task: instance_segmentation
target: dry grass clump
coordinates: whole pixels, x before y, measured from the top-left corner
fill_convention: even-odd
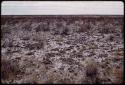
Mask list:
[[[48,71],[46,74],[48,79],[46,82],[48,84],[73,84],[73,80],[74,79],[70,78],[74,76],[69,74],[70,73],[64,73],[66,72],[62,73],[59,73],[61,72],[54,70],[50,70],[52,71]]]
[[[43,60],[43,62],[46,66],[48,64],[52,64],[52,61],[48,58],[44,57]]]
[[[29,36],[26,36],[22,37],[22,40],[26,40],[26,41],[30,39],[30,37]]]
[[[124,55],[123,51],[121,51],[117,50],[113,52],[112,55],[113,55],[112,58],[114,61],[122,60],[124,57],[123,53]]]
[[[113,75],[112,82],[112,83],[116,84],[120,84],[123,83],[123,75],[124,77],[123,69],[119,68],[113,68],[111,72],[112,77]]]
[[[93,64],[88,64],[86,68],[86,74],[88,77],[92,77],[96,76],[97,72],[97,69],[95,65]]]
[[[47,79],[46,83],[51,84],[58,83],[58,81],[60,78],[59,74],[56,73],[52,71],[48,71],[47,74]]]
[[[43,49],[45,44],[46,44],[46,39],[44,35],[42,34],[36,33],[38,34],[31,34],[33,35],[28,34],[31,36],[26,35],[28,36],[24,36],[23,40],[27,40],[25,41],[30,40],[32,40],[34,43],[31,42],[26,44],[25,47],[26,48],[28,48],[29,50],[33,50],[37,49],[35,50]]]
[[[91,84],[96,83],[98,82],[96,82],[98,77],[98,75],[97,77],[98,71],[97,67],[98,69],[96,62],[92,59],[87,59],[86,62],[86,69],[85,67],[86,71],[86,81],[89,83],[93,83]]]
[[[95,77],[97,74],[97,65],[94,61],[90,60],[87,61],[86,70],[86,76],[89,77]]]
[[[56,41],[59,42],[63,42],[64,41],[63,37],[56,37]]]
[[[36,43],[30,44],[26,44],[26,48],[28,48],[30,50],[38,50],[44,47],[44,45],[41,41],[41,43]]]
[[[19,70],[16,65],[12,65],[14,64],[12,63],[8,60],[2,59],[1,62],[1,79],[6,80],[10,79],[8,80],[14,79],[19,71]]]
[[[31,38],[32,40],[38,42],[42,44],[45,44],[47,40],[46,35],[43,33],[38,33],[36,34],[34,33]]]
[[[40,72],[40,74],[33,73],[33,74],[28,76],[28,79],[24,81],[25,83],[34,84],[58,84],[62,82],[60,82],[61,76],[57,73],[53,72],[53,70],[49,71],[46,70],[46,68],[41,69],[44,70]]]

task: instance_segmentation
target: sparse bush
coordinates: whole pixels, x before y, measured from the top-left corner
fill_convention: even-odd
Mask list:
[[[49,31],[50,30],[49,27],[49,22],[45,22],[47,23],[44,23],[42,27],[43,31]]]
[[[114,36],[110,36],[109,39],[111,41],[115,40],[114,39]]]
[[[55,53],[46,53],[45,56],[49,58],[51,57],[55,57]]]
[[[56,26],[53,26],[53,29],[51,31],[52,34],[57,35],[68,35],[69,34],[69,30],[64,22],[63,23],[59,23],[59,22],[54,25]]]
[[[26,44],[25,48],[28,48],[29,50],[33,50],[37,49],[38,50],[44,47],[44,46],[43,42],[37,42],[39,43],[27,44]]]
[[[110,32],[108,28],[104,28],[99,32],[107,34]]]
[[[30,37],[29,36],[25,36],[21,39],[23,40],[27,40],[26,41],[30,39]]]
[[[82,32],[87,32],[91,29],[89,24],[84,24],[86,25],[81,25],[81,26],[78,31],[79,33]]]
[[[36,32],[40,32],[41,31],[45,32],[50,30],[49,27],[49,22],[42,22],[40,23],[39,23],[37,27],[35,29]]]
[[[10,38],[6,38],[8,39],[5,39],[2,45],[2,47],[5,47],[3,48],[8,47],[13,47],[13,42],[15,41]]]
[[[68,35],[69,33],[69,29],[67,28],[65,28],[61,34],[64,35]]]
[[[2,25],[1,28],[2,34],[9,33],[11,32],[10,27],[11,26],[6,25]]]
[[[27,47],[31,48],[31,49],[41,49],[41,48],[44,48],[44,45],[46,44],[46,36],[44,34],[33,34],[31,38],[34,41],[36,41],[37,43],[34,43],[34,44],[28,44]],[[29,47],[28,45],[30,45]],[[31,47],[30,46],[31,46]]]
[[[35,29],[36,32],[40,32],[42,29],[39,24]]]
[[[46,64],[52,64],[52,60],[51,62],[48,57],[44,58],[43,59],[43,63]]]
[[[112,25],[110,26],[111,25],[107,25],[102,27],[100,25],[101,29],[100,27],[99,32],[100,33],[104,34],[115,33],[116,29],[114,29]]]
[[[22,29],[24,29],[26,31],[31,31],[32,30],[31,27],[31,22],[29,21],[26,22],[22,24]]]
[[[29,53],[26,53],[26,55],[33,55],[35,53],[31,52],[27,52]]]
[[[74,64],[78,64],[79,63],[74,60],[75,59],[69,58],[59,58],[63,61],[61,62],[65,62],[65,63],[70,65]]]
[[[6,25],[2,25],[1,28],[1,38],[4,38],[6,35],[11,33],[11,26],[4,24]]]

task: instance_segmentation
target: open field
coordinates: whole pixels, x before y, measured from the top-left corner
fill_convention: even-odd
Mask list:
[[[50,15],[36,16],[1,16],[1,79],[2,83],[17,84],[23,84],[21,83],[30,84],[49,84],[47,83],[54,84],[111,84],[118,84],[123,82],[123,69],[124,57],[123,52],[124,48],[123,35],[123,26],[124,22],[123,20],[123,16],[84,16],[80,15],[70,16],[63,16],[59,15],[55,16]]]

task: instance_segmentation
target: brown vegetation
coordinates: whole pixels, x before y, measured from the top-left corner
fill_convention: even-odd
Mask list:
[[[14,64],[8,60],[2,59],[1,62],[1,79],[6,79],[4,80],[9,79],[13,79],[17,76],[15,75],[18,74],[19,70],[16,65],[12,65]]]
[[[51,16],[42,16],[2,16],[1,31],[2,31],[1,48],[2,48],[1,53],[2,54],[1,58],[5,58],[1,60],[1,75],[2,83],[15,84],[13,83],[20,84],[24,83],[27,84],[99,84],[118,84],[123,82],[123,69],[120,69],[124,66],[123,63],[123,57],[124,59],[123,51],[124,49],[122,32],[123,34],[123,16],[80,16],[82,15],[75,16],[69,15],[71,16],[55,16],[57,15]],[[19,74],[22,73],[24,74]]]

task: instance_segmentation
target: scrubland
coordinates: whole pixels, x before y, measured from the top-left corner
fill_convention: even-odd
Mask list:
[[[65,16],[51,16],[1,16],[1,82],[7,84],[118,84],[123,83],[123,69],[124,57],[123,52],[124,48],[123,35],[124,35],[123,28],[124,21],[123,20],[123,16]]]

